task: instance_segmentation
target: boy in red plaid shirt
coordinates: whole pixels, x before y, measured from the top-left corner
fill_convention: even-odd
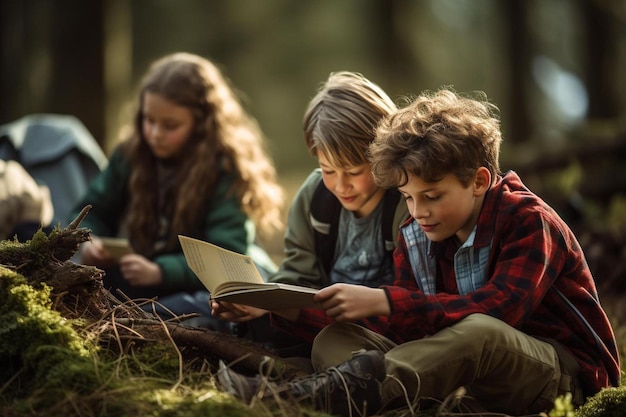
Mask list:
[[[319,319],[322,313],[336,321],[316,335],[311,358],[317,374],[268,388],[260,377],[246,378],[225,368],[219,375],[223,385],[241,398],[248,399],[259,389],[308,402],[314,407],[338,414],[350,414],[355,410],[367,414],[401,406],[413,407],[422,399],[443,400],[463,386],[481,409],[517,415],[551,410],[555,397],[571,392],[575,406],[604,387],[619,385],[620,363],[613,331],[599,300],[594,281],[576,237],[556,212],[525,187],[515,172],[500,173],[498,160],[501,138],[497,109],[483,97],[473,100],[446,89],[421,95],[406,107],[384,119],[377,129],[377,140],[370,146],[373,175],[380,186],[400,189],[412,217],[402,226],[394,259],[396,274],[394,285],[370,288],[338,283],[321,290],[317,296],[324,312],[303,311],[294,323],[276,317],[276,322],[293,327]]]

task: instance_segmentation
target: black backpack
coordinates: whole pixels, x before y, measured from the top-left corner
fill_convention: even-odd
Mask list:
[[[313,220],[318,224],[323,224],[329,233],[325,233],[314,227],[316,252],[324,270],[329,274],[332,266],[336,244],[341,207],[339,200],[327,189],[322,181],[320,181],[312,197],[310,214]],[[392,256],[395,243],[393,239],[393,222],[396,208],[400,200],[400,193],[395,189],[387,189],[383,198],[382,219],[382,237],[388,256]]]

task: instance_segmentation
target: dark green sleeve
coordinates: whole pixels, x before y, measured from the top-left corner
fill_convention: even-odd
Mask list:
[[[82,199],[74,207],[67,222],[68,223],[75,219],[82,209],[87,205],[91,205],[92,207],[80,226],[91,229],[94,235],[109,236],[117,236],[119,221],[123,213],[127,200],[127,185],[130,172],[129,164],[118,148],[111,156],[107,166],[91,183]]]

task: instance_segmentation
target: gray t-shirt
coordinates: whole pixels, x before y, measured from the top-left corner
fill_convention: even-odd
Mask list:
[[[377,287],[381,285],[393,283],[393,274],[392,261],[385,250],[381,229],[382,225],[382,200],[373,212],[363,218],[356,218],[354,213],[342,208],[340,216],[338,235],[335,252],[335,257],[332,269],[330,273],[330,279],[332,283],[345,283],[365,285],[371,287]]]

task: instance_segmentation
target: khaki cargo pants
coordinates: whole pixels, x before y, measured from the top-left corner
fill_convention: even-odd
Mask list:
[[[355,324],[343,323],[332,324],[321,331],[313,343],[312,364],[316,371],[327,369],[349,359],[354,352],[361,350],[379,350],[385,353],[385,359],[387,376],[382,385],[382,402],[397,405],[412,403],[425,399],[443,400],[460,387],[465,387],[469,395],[488,411],[519,415],[551,410],[556,396],[572,391],[574,402],[581,403],[582,396],[576,383],[577,365],[572,356],[555,343],[549,343],[527,335],[499,320],[483,314],[473,314],[456,324],[426,338],[398,345],[386,338]]]

